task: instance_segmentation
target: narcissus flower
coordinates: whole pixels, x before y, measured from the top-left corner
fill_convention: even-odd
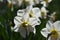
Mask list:
[[[51,25],[49,24],[46,25],[46,28],[44,28],[41,30],[41,34],[49,40],[60,40],[60,21],[57,21]]]
[[[38,7],[34,7],[34,9],[31,5],[31,7],[29,7],[28,6],[27,11],[30,17],[33,17],[40,18],[38,17],[43,18],[45,19],[47,15],[48,11],[48,9],[47,11],[45,7],[42,7],[40,10]]]
[[[27,13],[31,19],[31,17],[35,17],[37,18],[41,15],[39,15],[40,13],[40,9],[38,7],[34,7],[34,9],[32,6],[25,8],[27,9]]]
[[[41,5],[42,3],[44,7],[47,7],[48,6],[48,2],[49,3],[53,0],[39,0],[41,1]]]
[[[15,26],[14,27],[11,27],[12,30],[16,32],[20,32],[21,36],[25,38],[26,37],[26,34],[28,36],[30,32],[33,32],[35,34],[36,32],[35,26],[40,24],[40,22],[38,22],[39,20],[36,19],[36,18],[29,18],[29,15],[28,14],[24,14],[24,15],[22,13],[25,13],[21,10],[20,14],[19,13],[17,14],[18,16],[15,17],[14,19]],[[20,14],[21,14],[21,15]],[[20,16],[19,16],[20,15]],[[23,15],[23,16],[22,16]]]
[[[48,9],[47,11],[45,7],[42,7],[40,11],[41,12],[40,15],[41,18],[46,18],[47,17]]]
[[[56,19],[56,12],[53,12],[50,17],[54,22]]]

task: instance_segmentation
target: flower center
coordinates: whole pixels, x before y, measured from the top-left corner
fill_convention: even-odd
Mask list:
[[[34,12],[30,11],[29,16],[29,17],[33,17],[32,13]]]
[[[9,3],[8,1],[8,7],[11,8],[12,7],[12,3]]]
[[[21,28],[26,29],[28,30],[29,22],[27,21],[23,21],[20,26]]]
[[[25,0],[22,0],[22,3],[25,3]]]
[[[36,0],[32,0],[34,1],[35,4],[36,2]]]
[[[51,30],[52,36],[51,34],[51,38],[57,38],[58,36],[58,32],[55,30]]]
[[[48,3],[48,0],[43,0],[47,3]]]
[[[43,18],[45,14],[44,11],[41,11],[41,15]]]

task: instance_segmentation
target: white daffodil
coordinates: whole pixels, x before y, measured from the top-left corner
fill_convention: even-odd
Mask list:
[[[22,2],[22,0],[7,0],[7,1],[9,5],[12,4],[12,5],[16,5],[20,6]]]
[[[40,0],[33,0],[34,5],[37,4],[39,4]]]
[[[40,14],[40,18],[46,18],[48,11],[48,9],[47,11],[45,7],[42,7],[40,11],[41,13]]]
[[[26,12],[29,16],[30,18],[33,17],[38,18],[40,15],[39,16],[40,10],[38,7],[32,8],[34,7],[30,6],[26,8]]]
[[[12,26],[11,29],[16,32],[20,32],[21,36],[25,38],[26,37],[26,34],[28,36],[29,35],[29,32],[33,32],[35,34],[36,32],[35,26],[40,24],[36,18],[29,18],[29,15],[28,14],[24,14],[25,15],[21,14],[22,12],[19,12],[17,15],[18,15],[18,16],[15,17],[14,19],[14,23],[15,23],[14,29]],[[21,13],[19,14],[19,13]],[[24,13],[24,12],[23,12]],[[21,15],[20,15],[21,14]],[[20,15],[20,16],[19,15]],[[22,15],[23,15],[23,16]]]
[[[22,17],[25,13],[25,9],[21,9],[23,10],[18,10],[17,12],[17,16]]]
[[[13,5],[15,5],[19,6],[23,3],[22,2],[21,0],[7,0],[8,4],[8,7],[12,9],[10,10],[13,11],[14,10]]]
[[[43,18],[45,19],[47,15],[48,11],[48,9],[47,11],[45,7],[42,7],[40,10],[38,7],[32,8],[34,7],[30,6],[26,8],[28,10],[26,10],[29,15],[29,17],[33,17],[40,18],[38,17]]]
[[[44,7],[47,7],[48,6],[48,2],[49,3],[53,0],[39,0],[41,1],[41,5],[42,3]]]
[[[56,19],[56,12],[53,12],[50,17],[54,22]]]
[[[32,6],[36,4],[39,4],[40,0],[27,0],[25,1],[29,3],[29,5],[33,5]]]
[[[60,21],[57,21],[51,25],[50,24],[46,25],[46,28],[44,28],[41,30],[41,34],[49,40],[60,40]]]

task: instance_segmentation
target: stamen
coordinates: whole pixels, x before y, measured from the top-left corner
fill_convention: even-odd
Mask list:
[[[29,16],[29,17],[33,17],[32,13],[34,12],[30,11]]]
[[[58,36],[58,32],[55,30],[54,30],[50,33],[52,33],[51,38],[57,38]]]
[[[41,11],[42,18],[43,17],[44,17],[45,14],[44,11]]]
[[[49,33],[46,40],[48,40],[49,37],[53,38],[57,38],[58,36],[58,32],[56,30],[52,30],[50,34]]]
[[[29,25],[28,21],[23,21],[20,26],[22,27],[20,28],[27,29],[28,24]]]
[[[12,7],[12,3],[8,3],[8,7],[11,8]]]
[[[43,0],[47,3],[48,3],[48,0]]]

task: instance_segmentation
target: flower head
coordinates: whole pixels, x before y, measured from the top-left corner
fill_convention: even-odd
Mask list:
[[[45,26],[47,27],[45,29],[44,27],[41,31],[41,34],[45,37],[49,39],[47,40],[59,40],[60,38],[60,21],[56,21],[56,22],[50,25],[49,24]]]
[[[40,11],[41,12],[40,15],[41,18],[46,18],[48,11],[48,9],[47,11],[45,7],[42,7]]]
[[[35,35],[36,31],[35,26],[40,24],[36,18],[29,18],[29,15],[24,13],[21,9],[20,12],[18,13],[18,16],[17,16],[14,18],[14,23],[15,23],[14,29],[13,27],[11,29],[16,32],[20,32],[21,36],[24,37],[25,39],[26,35],[29,35],[30,32],[33,32]],[[22,15],[21,13],[23,13]],[[20,13],[20,14],[19,13]],[[21,14],[21,15],[20,14]],[[24,15],[23,14],[24,14]],[[23,15],[23,16],[22,16]]]
[[[39,0],[41,1],[41,5],[42,3],[44,7],[47,7],[48,6],[48,2],[49,3],[53,0]]]

